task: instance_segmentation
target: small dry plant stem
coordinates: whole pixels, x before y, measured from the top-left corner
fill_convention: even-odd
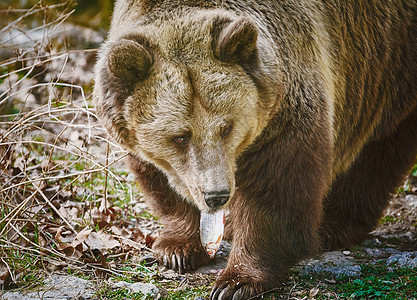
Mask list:
[[[107,194],[108,176],[108,166],[109,148],[109,143],[107,143],[106,153],[105,166],[105,174],[104,191],[104,195],[103,199],[104,203],[104,206],[103,206],[106,212],[107,212],[108,207],[107,206]]]

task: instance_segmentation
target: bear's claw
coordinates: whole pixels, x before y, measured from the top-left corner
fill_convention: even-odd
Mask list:
[[[242,299],[243,293],[243,289],[240,288],[243,286],[239,286],[238,284],[235,285],[228,285],[218,286],[216,285],[213,289],[210,295],[210,300],[238,300]]]
[[[187,255],[189,256],[176,254],[168,255],[170,254],[165,254],[162,259],[162,262],[165,267],[171,269],[180,273],[184,273],[188,271],[191,271],[196,269],[193,255]]]
[[[264,278],[254,277],[247,275],[243,275],[236,272],[228,272],[227,268],[217,280],[216,280],[209,298],[211,300],[233,300],[256,299],[260,298],[263,295],[277,290],[279,286],[277,274],[274,275],[277,280],[270,281],[268,276]]]
[[[208,258],[198,239],[189,239],[179,236],[168,236],[164,234],[158,238],[153,246],[154,254],[161,264],[167,268],[171,269],[180,273],[184,273],[196,270],[199,267],[208,263],[210,259]]]

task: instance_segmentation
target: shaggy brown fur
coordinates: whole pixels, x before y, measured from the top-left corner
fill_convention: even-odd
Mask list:
[[[102,48],[96,70],[95,100],[98,114],[111,135],[130,152],[130,164],[148,201],[165,226],[153,248],[164,266],[183,272],[209,262],[199,242],[199,211],[211,212],[221,207],[206,200],[207,196],[220,191],[229,193],[227,234],[233,241],[228,266],[215,283],[211,299],[245,299],[278,286],[289,268],[301,259],[316,253],[320,248],[337,249],[360,243],[375,226],[388,202],[389,195],[400,182],[417,155],[417,4],[414,0],[384,1],[313,1],[301,0],[267,1],[117,0],[108,39]]]

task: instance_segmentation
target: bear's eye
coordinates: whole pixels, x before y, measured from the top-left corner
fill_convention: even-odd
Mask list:
[[[190,138],[188,135],[183,135],[185,136],[178,136],[173,139],[174,143],[180,146],[184,146],[185,145],[189,142]]]
[[[230,133],[232,129],[232,125],[229,125],[227,126],[222,129],[221,136],[224,137],[225,137],[230,134]]]

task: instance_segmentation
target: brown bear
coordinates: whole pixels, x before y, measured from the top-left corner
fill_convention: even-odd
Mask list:
[[[112,137],[129,151],[131,167],[148,202],[165,226],[154,246],[155,253],[164,265],[183,273],[209,261],[200,243],[199,232],[200,212],[214,212],[226,207],[229,212],[226,228],[232,247],[227,267],[217,280],[210,299],[246,299],[278,286],[291,266],[320,249],[337,249],[361,242],[377,223],[393,191],[417,156],[417,2],[413,0],[385,1],[247,0],[207,0],[117,0],[108,39],[102,47],[96,69],[95,102],[98,115]]]

